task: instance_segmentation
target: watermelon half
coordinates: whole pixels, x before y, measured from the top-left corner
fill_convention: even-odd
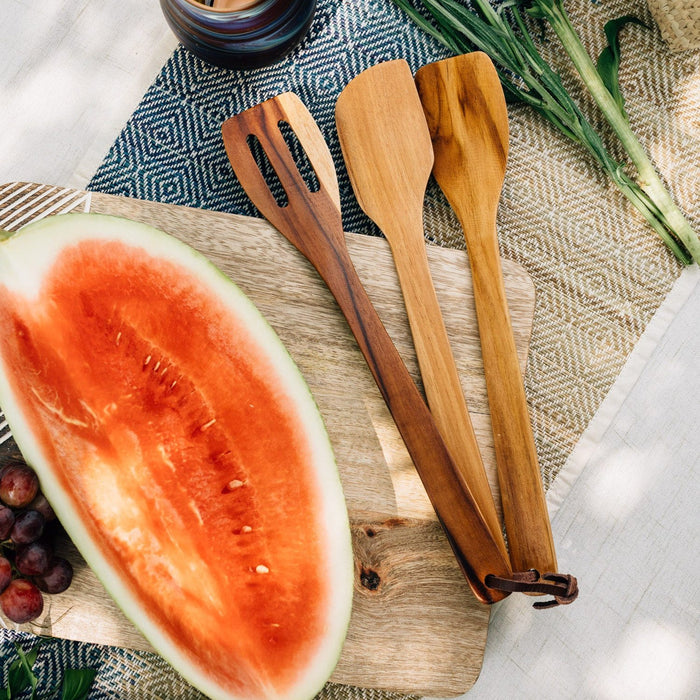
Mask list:
[[[156,649],[183,676],[211,698],[310,698],[322,687],[337,662],[349,622],[353,579],[353,563],[347,513],[333,454],[320,414],[300,373],[275,333],[241,291],[198,252],[155,228],[123,219],[93,214],[67,214],[35,222],[0,244],[0,400],[17,442],[70,537],[121,608]]]

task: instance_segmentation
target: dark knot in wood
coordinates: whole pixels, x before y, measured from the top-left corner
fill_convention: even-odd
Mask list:
[[[360,581],[363,587],[371,591],[375,591],[379,588],[381,581],[379,574],[375,571],[366,567],[362,567],[360,573]]]

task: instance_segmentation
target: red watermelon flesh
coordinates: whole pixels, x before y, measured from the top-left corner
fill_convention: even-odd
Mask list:
[[[40,475],[43,488],[79,548],[117,600],[160,652],[190,680],[214,697],[300,697],[313,693],[329,674],[337,656],[349,613],[350,566],[347,521],[332,456],[314,404],[277,339],[243,296],[203,259],[162,233],[121,235],[119,229],[145,229],[140,225],[85,215],[53,225],[80,229],[56,244],[63,232],[46,223],[34,236],[55,238],[56,254],[31,281],[12,285],[0,278],[0,347],[7,388],[0,397],[21,448]],[[16,236],[17,247],[30,232]]]

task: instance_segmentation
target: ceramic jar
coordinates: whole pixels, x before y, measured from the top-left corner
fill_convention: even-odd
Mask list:
[[[196,0],[160,0],[161,7],[168,23],[180,42],[197,56],[213,64],[227,68],[246,69],[269,65],[281,59],[299,43],[307,32],[315,12],[316,0],[228,0],[214,1],[212,6]]]

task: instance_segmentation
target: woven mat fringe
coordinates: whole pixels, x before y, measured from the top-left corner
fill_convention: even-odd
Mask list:
[[[510,155],[498,220],[501,254],[522,264],[533,278],[537,293],[536,313],[525,382],[545,486],[549,487],[614,381],[640,335],[681,270],[659,240],[584,154],[525,107],[510,108]],[[242,75],[207,66],[183,50],[176,51],[146,95],[89,185],[92,190],[257,216],[232,174],[220,141],[220,124],[225,118],[283,90],[295,90],[310,107],[330,145],[339,174],[345,229],[373,235],[377,232],[353,199],[334,129],[333,111],[337,95],[353,76],[376,62],[402,57],[415,69],[447,55],[442,47],[410,25],[389,0],[320,0],[311,33],[296,53],[280,65]],[[671,54],[643,1],[614,0],[606,3],[569,3],[572,20],[593,56],[603,48],[603,24],[609,19],[633,12],[653,28],[629,27],[623,36],[621,82],[634,128],[697,230],[700,226],[700,58],[697,53]],[[54,640],[47,644],[47,665],[57,658],[93,663],[99,672],[91,700],[196,700],[202,697],[155,655]],[[426,237],[442,246],[465,248],[461,231],[434,182],[427,191],[425,213]],[[319,699],[396,700],[397,695],[327,684]],[[17,634],[1,631],[0,658],[7,659]],[[564,78],[573,94],[581,94],[575,79],[565,67]],[[553,63],[565,66],[552,43],[549,49]],[[596,115],[584,96],[583,108]]]

